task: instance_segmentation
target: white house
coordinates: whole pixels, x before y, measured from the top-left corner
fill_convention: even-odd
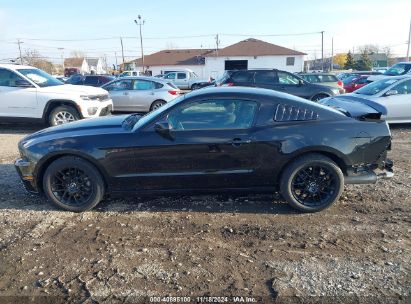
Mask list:
[[[168,71],[187,69],[191,69],[199,76],[203,78],[213,77],[214,78],[220,77],[226,70],[245,69],[261,69],[265,68],[285,70],[291,72],[298,72],[303,71],[305,54],[301,52],[290,49],[259,40],[250,38],[219,50],[203,49],[193,49],[165,50],[149,55],[145,56],[144,61],[145,69],[152,73],[152,75],[163,74]],[[122,70],[128,70],[141,69],[142,65],[141,58],[124,64]]]
[[[214,78],[221,76],[225,70],[248,69],[277,69],[292,72],[299,72],[303,71],[305,54],[301,52],[290,49],[266,42],[259,40],[250,38],[214,52],[210,54],[205,54],[205,74],[212,76]]]
[[[104,66],[103,65],[103,61],[99,58],[85,58],[86,63],[87,62],[89,69],[89,73],[94,74],[105,74],[106,72],[106,70]]]
[[[107,70],[105,70],[101,59],[99,58],[91,58],[80,57],[76,58],[66,58],[64,61],[64,67],[67,68],[77,68],[79,69],[81,74],[105,74]]]

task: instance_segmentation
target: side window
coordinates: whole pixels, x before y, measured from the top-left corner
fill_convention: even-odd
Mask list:
[[[99,81],[98,77],[92,76],[88,77],[86,77],[84,81],[84,84],[87,85],[87,84],[92,85],[97,85],[98,83],[98,79]]]
[[[278,76],[279,82],[280,84],[295,85],[299,83],[299,79],[291,74],[286,72],[278,71]]]
[[[167,117],[168,122],[172,129],[177,130],[198,130],[221,129],[243,129],[251,127],[257,108],[257,102],[246,100],[238,100],[224,99],[222,100],[209,100],[189,103],[181,106],[169,113]]]
[[[276,82],[276,73],[273,71],[257,71],[255,75],[255,82],[258,83],[263,83],[272,84]]]
[[[28,82],[19,76],[15,73],[11,71],[4,69],[0,69],[0,86],[9,87],[19,87],[18,82]]]
[[[186,73],[177,73],[177,79],[186,79]]]
[[[153,82],[144,80],[134,80],[133,89],[134,90],[150,90],[154,88],[154,86]]]
[[[173,79],[174,81],[176,74],[177,73],[167,73],[164,77],[164,79]]]
[[[363,77],[358,79],[357,79],[356,83],[359,84],[367,84],[368,82],[367,78],[369,77]]]
[[[159,89],[163,87],[164,85],[160,83],[156,82],[153,82],[154,84],[155,89]]]
[[[289,66],[294,66],[295,62],[295,57],[287,57],[286,60],[286,65]]]
[[[392,90],[396,90],[398,93],[399,94],[411,94],[411,80],[407,80],[393,87]]]
[[[240,71],[232,74],[230,78],[235,82],[253,82],[253,75],[254,73],[246,71]]]
[[[130,90],[132,89],[132,85],[131,80],[127,80],[122,80],[116,81],[104,87],[104,89],[111,91],[117,91]]]

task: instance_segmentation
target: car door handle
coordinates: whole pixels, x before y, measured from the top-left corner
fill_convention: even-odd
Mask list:
[[[129,92],[123,92],[123,95],[129,95]]]
[[[250,144],[251,142],[251,140],[249,139],[244,140],[240,138],[234,138],[234,139],[228,142],[230,144],[235,147],[238,147],[244,144]]]

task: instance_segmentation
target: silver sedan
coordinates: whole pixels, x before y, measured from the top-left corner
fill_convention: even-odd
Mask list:
[[[387,114],[386,121],[389,123],[411,123],[411,76],[407,75],[401,76],[390,76],[373,82],[357,90],[350,94],[346,94],[346,96],[353,96],[371,100],[384,106],[387,110]]]
[[[113,103],[113,111],[120,112],[146,112],[154,110],[159,107],[179,96],[180,90],[170,82],[161,79],[150,77],[122,77],[124,78],[114,80],[102,86],[102,88],[108,91]]]

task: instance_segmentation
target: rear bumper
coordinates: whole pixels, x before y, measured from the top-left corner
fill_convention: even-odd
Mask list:
[[[33,164],[30,162],[24,159],[17,159],[14,164],[17,171],[26,190],[31,193],[35,193],[35,194],[39,193],[33,174]]]
[[[393,162],[388,159],[384,161],[382,168],[377,173],[372,170],[368,169],[359,170],[356,172],[350,169],[344,177],[344,184],[375,184],[378,179],[390,179],[394,176],[393,169]]]

